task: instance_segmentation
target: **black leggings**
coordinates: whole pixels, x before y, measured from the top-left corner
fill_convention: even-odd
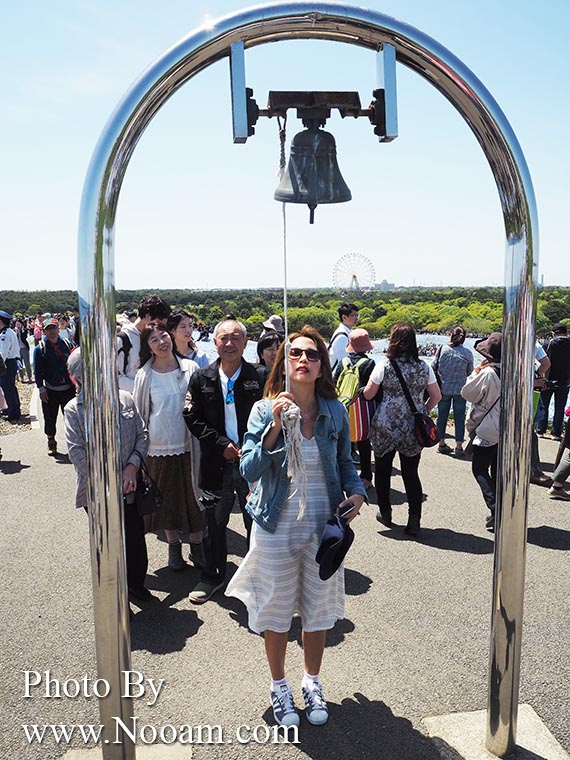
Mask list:
[[[360,458],[360,474],[361,478],[372,481],[371,456],[371,442],[367,439],[356,443]]]
[[[414,456],[409,457],[399,454],[401,471],[409,507],[409,513],[421,516],[421,511],[423,494],[418,472],[421,452]],[[391,509],[390,498],[390,486],[392,466],[396,451],[394,450],[381,457],[375,455],[375,486],[380,510],[387,511]]]
[[[487,507],[493,512],[495,511],[496,501],[496,487],[498,448],[498,444],[489,447],[485,447],[474,445],[472,456],[472,471],[475,478],[481,489]]]

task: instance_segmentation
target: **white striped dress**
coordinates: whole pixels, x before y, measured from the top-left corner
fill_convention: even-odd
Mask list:
[[[249,551],[226,589],[226,594],[240,599],[248,609],[250,629],[259,634],[264,631],[289,632],[293,616],[300,615],[304,631],[329,630],[337,620],[344,618],[344,569],[343,565],[328,581],[322,581],[318,574],[319,566],[315,559],[324,525],[331,515],[325,478],[316,441],[303,438],[301,446],[307,477],[307,496],[305,514],[298,521],[299,495],[294,486],[290,486],[288,496],[282,508],[275,533],[268,532],[254,522]]]

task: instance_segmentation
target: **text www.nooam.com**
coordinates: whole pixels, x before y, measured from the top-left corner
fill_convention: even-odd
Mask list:
[[[299,744],[298,726],[274,726],[260,725],[252,727],[246,724],[238,726],[231,736],[226,736],[223,728],[220,724],[191,726],[187,724],[176,726],[172,724],[165,724],[158,726],[146,723],[139,726],[139,718],[131,717],[127,724],[117,717],[112,717],[115,729],[113,738],[102,739],[103,724],[21,724],[28,744],[42,744],[52,741],[58,744],[69,744],[73,739],[80,740],[85,744],[122,744],[126,739],[134,743],[147,744],[161,743],[166,744],[231,744],[235,741],[240,744],[273,744],[278,743]]]

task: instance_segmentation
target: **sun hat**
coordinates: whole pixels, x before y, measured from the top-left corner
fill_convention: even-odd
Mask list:
[[[370,340],[368,332],[362,328],[358,328],[350,331],[349,340],[346,349],[348,353],[363,353],[373,349],[373,345]]]
[[[319,564],[319,577],[323,580],[328,580],[338,570],[348,551],[354,539],[354,533],[347,521],[338,515],[335,515],[325,524],[320,543],[315,559]]]
[[[502,347],[502,333],[498,332],[492,332],[486,339],[482,339],[474,343],[474,349],[489,361],[498,363],[501,361]]]
[[[283,323],[283,319],[278,315],[272,314],[266,321],[262,323],[264,328],[268,330],[280,333],[284,333]]]

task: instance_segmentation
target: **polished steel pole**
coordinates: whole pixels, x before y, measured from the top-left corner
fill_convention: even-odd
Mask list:
[[[81,339],[84,378],[85,424],[87,443],[89,526],[94,615],[98,677],[109,684],[109,694],[99,700],[100,719],[103,725],[102,750],[104,760],[135,760],[136,752],[132,741],[120,728],[122,723],[132,730],[133,701],[123,697],[123,673],[130,669],[130,629],[124,553],[124,530],[121,485],[119,407],[115,352],[115,312],[110,235],[105,216],[96,212],[91,224],[81,223],[80,230],[79,302],[82,328]],[[93,217],[92,187],[86,182],[82,203],[81,220]]]
[[[536,303],[536,278],[533,274],[532,245],[524,236],[514,235],[507,246],[505,280],[504,340],[502,366],[501,426],[502,433],[499,445],[498,495],[496,511],[491,644],[489,668],[486,747],[498,756],[512,753],[516,746],[526,549],[528,487],[529,483],[535,346],[534,342]],[[512,382],[517,377],[525,379],[525,383]]]
[[[106,725],[116,715],[130,716],[130,702],[119,699],[120,672],[129,661],[128,628],[120,500],[118,401],[114,346],[114,223],[119,192],[132,151],[156,112],[187,81],[221,58],[229,58],[232,44],[248,47],[292,39],[322,39],[363,47],[376,52],[386,43],[395,47],[397,62],[414,70],[443,94],[464,118],[485,154],[496,183],[504,219],[507,256],[503,362],[502,427],[499,448],[499,476],[493,602],[487,745],[498,756],[512,751],[516,737],[524,575],[531,411],[533,338],[536,306],[537,215],[533,189],[523,153],[504,114],[485,87],[457,57],[429,36],[403,22],[364,8],[329,2],[287,2],[254,7],[205,24],[165,52],[131,87],[106,125],[94,153],[85,181],[79,225],[79,297],[85,349],[85,400],[89,445],[88,452],[92,563],[99,675],[113,683],[112,701],[101,701],[101,716]],[[104,759],[134,758],[132,747],[120,748],[104,745]],[[473,208],[473,224],[477,222],[477,210]],[[379,149],[371,138],[371,150]]]

